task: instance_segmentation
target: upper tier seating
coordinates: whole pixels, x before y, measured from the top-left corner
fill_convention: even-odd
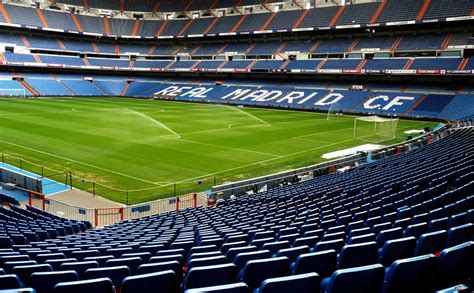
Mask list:
[[[435,139],[427,145],[357,167],[348,172],[328,174],[310,180],[223,202],[211,208],[194,208],[120,222],[101,229],[90,230],[89,223],[64,220],[30,207],[26,210],[15,207],[0,207],[0,264],[8,275],[13,287],[20,287],[19,282],[38,289],[36,279],[47,278],[49,282],[40,282],[41,286],[55,287],[54,292],[113,292],[114,288],[123,292],[131,292],[140,288],[153,288],[168,292],[191,289],[185,292],[247,292],[250,288],[258,292],[273,292],[279,288],[285,291],[290,286],[300,292],[308,292],[306,286],[317,292],[322,288],[331,292],[406,292],[413,289],[417,292],[431,292],[461,284],[469,284],[474,255],[474,197],[472,193],[474,157],[465,155],[474,147],[474,127],[443,130],[443,138]],[[74,259],[60,266],[71,269],[72,281],[60,278],[58,273],[37,273],[41,271],[59,271],[48,264],[47,255],[57,251],[63,258],[94,251],[110,258],[104,265],[95,260],[81,261]],[[407,245],[403,254],[399,243],[396,257],[389,260],[385,247],[406,240],[409,233],[413,245]],[[369,231],[377,237],[377,242],[349,243],[355,236]],[[272,255],[265,243],[286,242],[293,248],[281,248]],[[316,244],[309,246],[297,246],[309,237],[315,237]],[[413,233],[413,226],[425,223],[418,234]],[[445,226],[434,225],[446,218]],[[314,265],[304,265],[310,257]],[[155,262],[158,258],[176,260]],[[147,274],[133,272],[147,269]],[[439,234],[443,239],[430,237]],[[54,285],[54,274],[59,276]],[[121,266],[110,267],[107,263]],[[401,234],[390,233],[396,230]]]
[[[289,30],[295,28],[307,28],[350,25],[359,24],[367,24],[373,21],[380,6],[379,2],[339,6],[333,6],[309,9],[284,10],[277,12],[260,12],[252,14],[223,16],[218,18],[216,22],[214,16],[195,19],[180,18],[171,20],[162,20],[155,18],[137,21],[132,18],[107,18],[86,14],[77,14],[73,16],[68,13],[51,10],[41,10],[18,5],[4,4],[5,12],[9,16],[12,23],[39,27],[46,27],[65,30],[104,34],[132,36],[174,36],[239,32],[250,32],[262,30]],[[378,23],[414,20],[421,16],[426,19],[459,16],[470,16],[474,7],[471,0],[443,0],[431,1],[424,14],[420,16],[425,0],[388,0],[376,19]],[[203,7],[208,0],[183,1],[185,0],[169,1],[164,0],[152,3],[148,1],[139,7],[153,8],[154,11],[182,11],[193,7]],[[103,4],[108,9],[119,8],[121,0],[103,1],[88,1],[90,6]],[[133,2],[142,2],[138,0],[134,1],[123,1],[125,8],[133,8]],[[6,22],[4,15],[0,13],[0,21]],[[218,6],[221,1],[214,1],[210,4]],[[78,24],[74,22],[73,17],[77,18]]]

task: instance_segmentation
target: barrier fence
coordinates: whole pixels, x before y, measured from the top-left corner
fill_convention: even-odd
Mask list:
[[[179,196],[171,198],[158,200],[146,203],[116,208],[85,208],[69,205],[65,203],[50,199],[41,195],[32,192],[29,196],[28,204],[31,206],[65,218],[82,221],[89,221],[94,227],[102,227],[116,223],[120,221],[135,219],[172,211],[177,211],[189,208],[194,208],[200,206],[207,206],[208,201],[205,195],[197,193]]]

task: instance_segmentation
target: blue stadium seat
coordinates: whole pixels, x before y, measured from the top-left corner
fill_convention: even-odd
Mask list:
[[[182,276],[183,275],[182,266],[176,261],[170,261],[168,262],[154,263],[142,264],[138,269],[137,274],[145,274],[158,272],[167,270],[171,270],[175,273],[177,277],[179,282],[181,282]]]
[[[220,251],[221,251],[225,256],[228,251],[228,250],[232,248],[243,247],[247,245],[245,241],[238,241],[236,242],[224,243],[221,247]]]
[[[142,245],[144,246],[140,246],[138,252],[149,252],[152,256],[156,255],[157,252],[164,249],[164,246],[162,245]]]
[[[424,222],[422,223],[421,223],[410,225],[405,229],[403,233],[403,237],[414,237],[417,239],[423,234],[427,232],[428,228],[428,224]]]
[[[85,273],[88,269],[94,268],[98,268],[99,266],[97,262],[95,261],[82,261],[84,262],[80,262],[62,263],[60,266],[60,270],[63,271],[68,271],[73,270],[77,272],[79,279],[80,280],[84,279]]]
[[[115,288],[120,288],[122,282],[126,277],[130,276],[130,269],[126,266],[112,266],[114,267],[98,268],[93,268],[89,269],[85,272],[84,279],[90,279],[109,278],[112,282]]]
[[[344,246],[341,251],[338,258],[338,262],[337,269],[343,269],[352,267],[356,267],[374,264],[378,263],[377,262],[378,252],[377,247],[377,243],[373,242],[366,242],[368,243],[354,244],[349,244]]]
[[[233,262],[236,266],[238,271],[239,271],[244,268],[245,265],[248,261],[269,258],[272,256],[268,250],[262,250],[260,251],[256,251],[240,253],[236,255],[233,261]]]
[[[14,244],[12,239],[10,237],[4,236],[0,236],[0,248],[8,248],[12,247],[13,243]]]
[[[293,243],[292,242],[292,247],[303,246],[305,245],[311,248],[314,247],[319,240],[319,237],[317,236],[310,236],[308,237],[303,237],[295,239]]]
[[[78,281],[78,274],[74,271],[56,271],[51,272],[36,272],[31,275],[31,287],[35,288],[39,293],[44,292],[52,292],[56,284],[62,282],[67,282]]]
[[[472,223],[469,223],[449,229],[448,232],[446,243],[446,247],[451,247],[471,240],[474,233],[474,224]]]
[[[315,272],[323,278],[328,277],[336,270],[337,260],[337,254],[333,249],[324,251],[301,254],[291,266],[292,274],[302,274],[306,273]]]
[[[376,292],[380,292],[383,285],[384,271],[383,266],[378,264],[372,265],[338,270],[334,272],[330,278],[323,279],[321,285],[322,292],[333,293],[338,293],[349,292],[353,293]]]
[[[314,273],[309,273],[303,274],[282,277],[272,278],[266,279],[255,292],[262,293],[282,293],[294,291],[300,293],[306,293],[319,292],[320,288],[320,284],[321,280],[318,274]]]
[[[126,277],[123,281],[121,287],[121,292],[124,293],[142,292],[146,292],[153,288],[153,291],[159,292],[170,293],[175,293],[179,292],[178,287],[176,276],[174,272],[170,270],[165,270],[165,271]]]
[[[229,260],[233,261],[235,258],[239,253],[248,252],[253,252],[258,250],[259,249],[255,246],[251,245],[250,246],[246,246],[242,247],[231,248],[227,251],[226,256]]]
[[[52,267],[50,265],[46,264],[40,264],[36,265],[31,265],[17,266],[13,267],[12,272],[12,273],[17,275],[20,279],[22,283],[29,287],[30,285],[31,287],[31,276],[33,273],[40,272],[50,272],[52,271]]]
[[[395,228],[380,231],[377,236],[376,241],[379,247],[383,247],[386,241],[399,238],[402,238],[403,234],[403,229],[399,227]]]
[[[289,262],[294,262],[298,256],[305,253],[309,253],[309,247],[305,245],[306,246],[293,247],[284,249],[280,249],[275,255],[277,257],[286,257],[291,261]]]
[[[45,254],[40,254],[36,255],[35,260],[39,263],[41,264],[44,263],[49,260],[58,259],[65,259],[65,255],[62,253],[49,253]]]
[[[258,288],[263,281],[269,278],[281,277],[284,276],[289,275],[290,269],[290,260],[286,257],[275,257],[273,258],[251,260],[247,261],[244,267],[239,274],[239,280],[246,283],[251,290]]]
[[[222,264],[227,263],[229,262],[225,256],[221,255],[222,256],[217,256],[202,258],[192,258],[188,264],[188,268],[190,269],[194,267],[205,266],[209,266]]]
[[[74,258],[75,258],[79,261],[83,261],[86,257],[96,257],[100,256],[100,254],[98,250],[82,250],[80,251],[74,251],[71,253],[71,257]]]
[[[453,286],[457,284],[467,282],[469,277],[469,273],[473,266],[474,260],[474,242],[470,241],[456,246],[444,249],[439,256],[439,262],[435,280],[438,288]]]
[[[269,250],[272,255],[277,253],[280,249],[289,248],[290,246],[290,245],[289,241],[278,241],[276,242],[269,242],[264,244],[262,248],[264,250]]]
[[[179,248],[177,249],[159,250],[156,254],[156,256],[162,256],[175,255],[179,254],[183,256],[184,258],[185,254],[185,250],[183,248]]]
[[[185,263],[184,257],[180,254],[176,254],[174,255],[170,255],[156,256],[152,257],[149,259],[149,263],[163,262],[172,261],[178,261],[182,267]]]
[[[375,235],[376,234],[370,233],[366,234],[357,236],[353,236],[348,239],[347,244],[357,244],[369,242],[375,241],[376,238]]]
[[[85,261],[96,261],[99,265],[99,267],[104,267],[107,261],[111,259],[114,259],[114,257],[110,255],[106,255],[106,256],[87,257],[86,257],[82,260]]]
[[[137,257],[131,257],[129,258],[125,258],[111,259],[106,261],[105,266],[107,267],[126,266],[129,268],[132,275],[136,273],[138,269],[139,266],[143,263],[141,258]]]
[[[420,237],[417,241],[415,252],[415,256],[418,256],[433,253],[437,253],[441,251],[444,247],[445,242],[447,237],[447,232],[444,230],[435,232],[427,233],[420,236]]]
[[[65,263],[76,262],[77,262],[77,260],[72,258],[69,258],[65,259],[60,259],[46,260],[45,263],[51,265],[51,266],[53,269],[53,271],[56,271],[60,269],[61,264]]]
[[[148,252],[137,252],[135,253],[124,254],[123,253],[122,258],[139,257],[142,261],[143,263],[147,263],[151,257],[151,254]]]
[[[379,262],[386,267],[390,267],[393,262],[397,260],[411,257],[414,253],[415,248],[416,244],[416,237],[404,237],[406,238],[395,239],[387,241],[383,247],[380,251],[379,256]]]
[[[54,293],[82,293],[86,292],[91,293],[115,293],[115,291],[112,282],[109,278],[102,278],[100,279],[96,279],[79,281],[69,282],[62,282],[57,284],[54,288]]]
[[[345,241],[342,239],[336,239],[338,240],[326,241],[322,241],[318,242],[314,248],[310,250],[312,251],[310,252],[318,252],[328,250],[333,250],[337,252],[335,253],[339,253],[339,252],[345,244]]]
[[[183,290],[202,287],[206,287],[229,284],[237,281],[237,267],[233,264],[225,264],[221,265],[210,266],[200,267],[196,267],[189,270],[185,277],[183,281]]]
[[[436,257],[431,254],[420,256],[395,261],[388,270],[385,277],[383,291],[384,293],[397,292],[432,292],[433,288],[433,279],[436,266]]]
[[[21,288],[20,280],[19,279],[17,275],[13,274],[8,274],[6,275],[0,275],[0,290],[11,289]]]

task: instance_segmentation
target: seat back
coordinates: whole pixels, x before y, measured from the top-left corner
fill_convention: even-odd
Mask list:
[[[108,256],[104,256],[86,257],[82,260],[85,261],[96,261],[99,265],[99,267],[104,267],[107,260],[112,259],[114,259],[114,257],[110,255],[106,255]]]
[[[398,238],[401,238],[403,234],[403,229],[399,227],[396,228],[388,229],[380,231],[377,235],[376,241],[379,247],[383,247],[386,241]]]
[[[123,281],[121,287],[121,293],[149,292],[152,287],[154,292],[176,293],[179,292],[178,288],[178,284],[177,280],[176,275],[173,271],[169,270],[164,271],[127,277]]]
[[[318,274],[314,273],[308,273],[306,274],[302,274],[290,276],[271,278],[264,280],[261,284],[259,288],[258,293],[278,293],[289,292],[308,293],[319,292],[320,288],[320,284],[321,280]]]
[[[77,259],[73,258],[67,258],[65,259],[49,259],[45,261],[46,264],[50,264],[52,267],[54,272],[60,269],[60,265],[63,263],[77,262]]]
[[[437,281],[438,288],[453,286],[460,283],[463,283],[468,280],[470,270],[474,261],[474,242],[470,241],[450,248],[444,249],[439,256],[439,262],[435,280]]]
[[[91,279],[106,278],[110,278],[115,288],[120,288],[122,282],[124,278],[130,276],[130,269],[126,266],[114,266],[116,267],[96,268],[88,269],[85,273],[85,279]]]
[[[418,256],[433,253],[437,253],[441,251],[444,247],[447,235],[447,231],[443,230],[442,231],[432,232],[421,235],[416,244],[415,256]]]
[[[374,264],[377,263],[378,251],[377,247],[377,243],[373,242],[366,242],[368,243],[353,244],[349,244],[344,246],[341,251],[339,255],[338,262],[338,269],[343,269],[352,267],[356,267]]]
[[[381,251],[380,254],[379,262],[386,267],[389,267],[395,260],[407,258],[413,255],[416,245],[416,241],[415,237],[407,237],[398,239],[390,240],[386,242]]]
[[[31,286],[31,275],[36,272],[50,272],[52,271],[52,267],[48,264],[38,264],[40,265],[35,265],[17,266],[13,267],[12,272],[13,273],[17,275],[23,283],[27,286]]]
[[[338,240],[326,241],[322,241],[318,242],[315,246],[311,251],[312,252],[316,252],[328,250],[333,250],[337,252],[335,253],[339,253],[341,249],[345,244],[345,241],[342,239],[336,239]]]
[[[54,293],[85,293],[83,292],[92,293],[115,293],[115,291],[112,282],[109,278],[101,278],[99,279],[85,280],[81,281],[67,282],[62,282],[57,284],[54,288]]]
[[[229,259],[227,260],[233,261],[236,256],[240,253],[256,251],[259,249],[255,246],[251,245],[250,246],[246,246],[242,247],[231,248],[227,251],[226,256]]]
[[[258,288],[263,281],[270,278],[280,277],[284,276],[289,275],[290,269],[290,260],[286,257],[274,257],[272,258],[261,259],[255,260],[251,260],[246,263],[245,266],[239,274],[239,279],[247,284],[251,290]]]
[[[290,243],[287,241],[276,241],[278,242],[273,242],[265,243],[262,248],[262,249],[267,250],[269,250],[272,255],[278,252],[278,250],[291,247],[290,246]]]
[[[84,261],[82,262],[81,262],[64,263],[60,265],[60,270],[64,271],[65,270],[72,270],[76,271],[80,280],[84,279],[85,272],[89,269],[94,268],[98,268],[99,266],[97,262],[95,261]]]
[[[436,258],[432,253],[427,255],[419,256],[395,261],[390,267],[385,277],[384,286],[384,292],[432,292],[434,271],[436,266]]]
[[[233,283],[237,281],[237,267],[233,264],[224,264],[222,265],[208,266],[200,267],[196,267],[189,270],[183,281],[183,289],[187,289],[194,288],[214,286],[228,284]]]
[[[0,290],[13,289],[21,288],[20,287],[21,285],[18,276],[14,274],[8,274],[6,275],[0,275]]]
[[[172,261],[168,262],[156,263],[143,264],[139,267],[137,273],[138,275],[145,274],[153,273],[167,270],[171,270],[175,273],[179,283],[180,281],[181,283],[183,273],[182,270],[182,266],[176,261]]]
[[[159,250],[156,254],[156,256],[160,256],[175,255],[179,254],[183,256],[184,259],[185,254],[185,250],[182,248],[177,248],[175,249]]]
[[[271,257],[270,251],[266,250],[262,250],[260,251],[256,251],[250,252],[240,253],[234,258],[233,262],[236,266],[238,271],[240,271],[245,265],[248,261],[253,260],[262,259]]]
[[[292,274],[301,274],[315,272],[323,278],[330,276],[330,274],[336,270],[337,259],[337,255],[336,251],[332,250],[325,250],[327,251],[313,252],[300,255],[292,265]]]
[[[474,224],[472,223],[468,223],[463,225],[455,227],[454,227],[448,230],[448,234],[446,242],[446,247],[451,247],[472,240],[472,236],[474,233]]]
[[[181,266],[184,266],[185,262],[184,258],[183,256],[179,254],[174,254],[176,255],[163,255],[155,256],[150,258],[149,263],[158,263],[162,262],[175,261],[179,262]]]
[[[132,275],[136,273],[138,269],[138,268],[142,263],[142,259],[139,257],[129,257],[131,258],[127,258],[111,259],[106,261],[105,266],[107,267],[126,266],[129,268],[130,272]]]
[[[208,257],[204,258],[199,258],[193,259],[189,262],[188,267],[190,269],[194,267],[205,266],[217,265],[227,263],[229,262],[225,256],[221,255],[221,256]]]
[[[78,274],[74,271],[55,271],[51,272],[36,272],[31,275],[31,286],[39,292],[52,292],[56,284],[62,282],[67,282],[78,281]]]
[[[348,292],[355,293],[376,292],[380,292],[383,284],[384,272],[383,265],[377,264],[376,265],[372,265],[338,270],[333,273],[330,278],[325,289],[325,292],[332,293],[343,293]]]

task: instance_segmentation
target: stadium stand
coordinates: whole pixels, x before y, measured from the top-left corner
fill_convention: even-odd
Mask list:
[[[2,250],[0,262],[8,275],[2,276],[2,286],[13,289],[18,288],[23,284],[37,289],[54,287],[54,292],[73,292],[87,290],[95,292],[109,292],[114,289],[125,291],[155,284],[167,292],[177,292],[180,287],[187,292],[244,288],[255,289],[259,292],[273,292],[289,286],[301,286],[301,290],[326,290],[330,292],[344,292],[357,284],[358,292],[396,292],[408,290],[426,291],[439,290],[468,282],[474,254],[473,196],[471,191],[472,179],[472,157],[466,158],[464,154],[473,147],[473,127],[448,128],[438,140],[400,155],[385,158],[354,169],[348,173],[330,174],[311,180],[223,202],[212,208],[195,208],[122,222],[100,229],[92,230],[90,223],[66,220],[31,207],[25,209],[12,206],[0,207]],[[62,264],[59,272],[47,263],[53,258],[52,251],[62,251],[58,257],[99,254],[111,258],[103,265],[95,261],[76,261]],[[165,269],[166,262],[152,262],[153,258],[165,256],[169,259],[176,256],[185,264],[185,271]],[[352,239],[370,231],[376,237],[376,241],[351,244]],[[288,243],[284,247],[267,250],[275,241]],[[429,237],[437,233],[444,235],[442,241]],[[449,220],[445,226],[434,227],[442,219]],[[150,251],[153,246],[155,257],[149,258],[151,254],[137,252]],[[319,266],[304,265],[318,259]],[[341,247],[328,244],[340,240]],[[333,249],[320,248],[325,243]],[[418,226],[423,227],[416,233],[412,232]],[[412,172],[405,172],[407,164]]]
[[[336,6],[332,0],[317,8],[297,1],[261,0],[106,0],[43,0],[36,9],[24,1],[4,1],[0,6],[0,96],[10,96],[12,90],[24,91],[26,96],[113,96],[317,111],[416,119],[427,118],[446,123],[437,130],[412,142],[388,148],[386,158],[370,157],[366,163],[344,172],[332,171],[305,181],[221,201],[211,206],[185,209],[124,221],[94,229],[88,221],[69,220],[27,205],[26,209],[9,203],[0,206],[0,289],[32,288],[38,292],[134,292],[154,290],[164,292],[431,292],[455,287],[473,289],[474,267],[473,121],[474,89],[470,84],[474,68],[472,28],[463,21],[472,21],[474,5],[472,0],[391,0]]]

